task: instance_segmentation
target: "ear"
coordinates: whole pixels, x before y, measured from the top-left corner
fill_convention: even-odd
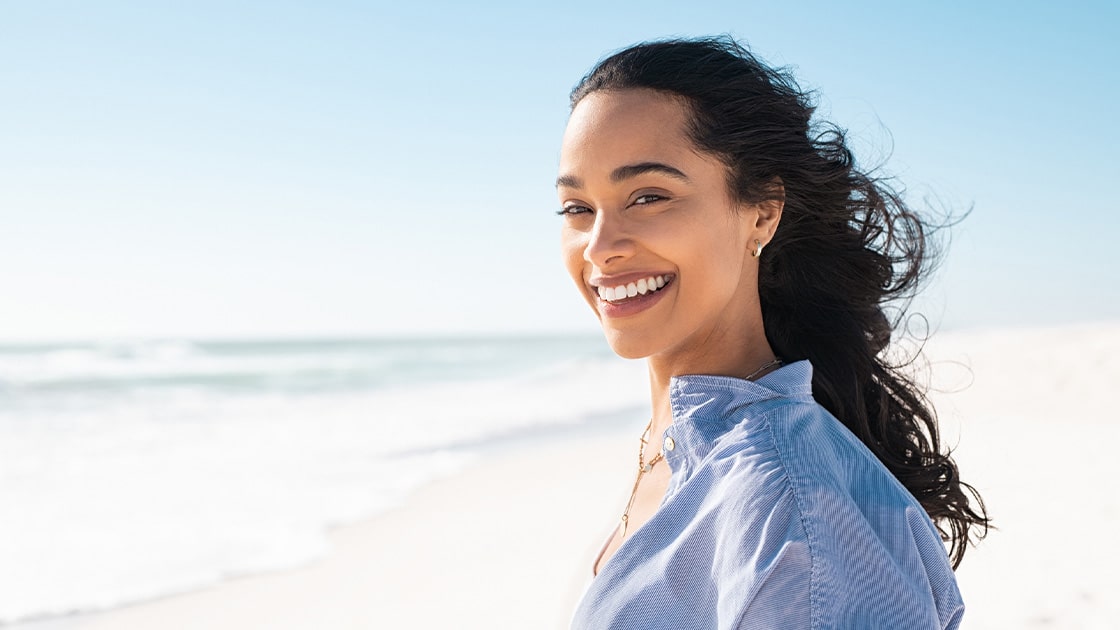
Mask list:
[[[755,227],[760,237],[764,244],[769,242],[777,228],[781,217],[784,206],[784,200],[779,199],[765,201],[756,205],[757,214]]]
[[[747,226],[751,233],[748,240],[752,245],[756,239],[764,246],[770,242],[779,224],[784,206],[785,193],[783,183],[779,178],[775,178],[771,183],[767,191],[770,198],[755,204],[750,204],[747,210],[753,218],[753,222]]]

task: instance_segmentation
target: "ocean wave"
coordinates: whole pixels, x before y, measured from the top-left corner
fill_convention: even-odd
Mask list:
[[[326,552],[326,528],[391,508],[418,485],[455,471],[488,449],[508,448],[560,432],[592,430],[610,416],[641,416],[646,377],[642,365],[608,358],[600,342],[495,341],[454,344],[427,341],[382,347],[382,379],[345,387],[301,387],[292,384],[316,370],[336,378],[346,360],[373,362],[376,344],[355,350],[342,344],[319,348],[179,343],[163,346],[41,348],[35,353],[0,352],[0,375],[22,383],[17,391],[0,394],[0,519],[6,531],[0,542],[0,623],[79,610],[95,610],[212,583],[228,576],[303,564]],[[181,376],[210,360],[225,366],[281,362],[282,366],[250,373],[280,375],[276,381],[249,381],[237,392],[195,374],[173,386],[159,380],[157,366],[171,364],[166,374]],[[39,388],[26,386],[33,377],[12,374],[12,361],[45,365]],[[81,373],[103,383],[117,374],[131,385],[117,390],[79,381]]]

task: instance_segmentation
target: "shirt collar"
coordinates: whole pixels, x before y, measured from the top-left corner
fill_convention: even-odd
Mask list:
[[[671,378],[669,389],[673,423],[665,432],[664,456],[674,471],[706,455],[716,439],[749,417],[748,408],[760,402],[776,399],[812,400],[812,366],[806,359],[786,365],[754,381],[733,377],[710,375],[685,375]]]

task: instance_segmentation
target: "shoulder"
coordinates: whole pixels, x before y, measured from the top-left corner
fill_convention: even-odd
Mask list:
[[[728,472],[769,472],[761,477],[732,475],[727,481],[740,487],[745,497],[729,503],[728,508],[742,510],[759,494],[772,497],[757,550],[770,560],[758,590],[765,597],[767,584],[787,585],[781,589],[768,589],[781,601],[780,591],[790,594],[788,586],[804,582],[815,620],[812,627],[831,627],[825,619],[846,619],[850,624],[889,627],[944,627],[963,607],[941,538],[920,504],[846,427],[813,400],[771,400],[723,437],[713,450],[713,462]]]

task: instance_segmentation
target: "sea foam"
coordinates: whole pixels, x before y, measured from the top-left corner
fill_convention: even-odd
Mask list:
[[[642,366],[615,359],[598,339],[569,339],[194,343],[181,341],[0,347],[0,622],[100,609],[211,584],[230,576],[302,565],[328,552],[327,529],[392,508],[417,486],[460,469],[485,450],[558,431],[592,431],[603,417],[640,417],[646,400]]]

